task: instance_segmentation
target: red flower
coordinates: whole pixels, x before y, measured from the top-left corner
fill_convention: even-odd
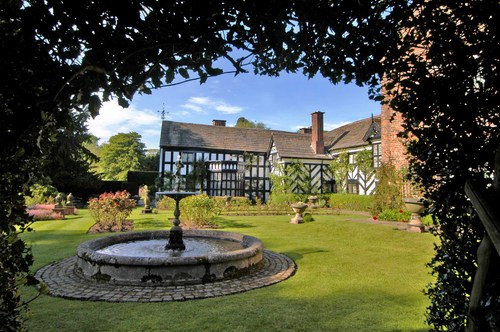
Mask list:
[[[373,216],[373,220],[377,220],[378,218],[378,216]]]
[[[402,211],[400,208],[399,213],[403,213],[403,209]]]
[[[402,222],[405,223],[406,222],[405,219],[402,219]]]

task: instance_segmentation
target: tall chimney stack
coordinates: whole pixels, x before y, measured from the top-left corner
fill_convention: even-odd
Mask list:
[[[317,154],[323,154],[325,153],[324,149],[323,124],[323,116],[324,112],[318,112],[311,113],[312,117],[312,143],[311,145],[316,155]]]

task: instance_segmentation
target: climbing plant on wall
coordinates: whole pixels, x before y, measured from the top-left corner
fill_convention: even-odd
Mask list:
[[[352,170],[352,166],[349,163],[349,155],[346,150],[335,157],[329,164],[329,166],[334,176],[334,179],[336,184],[336,188],[338,193],[345,193],[347,190],[347,183],[348,173]]]

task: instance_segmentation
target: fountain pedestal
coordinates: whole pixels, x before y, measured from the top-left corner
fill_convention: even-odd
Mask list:
[[[180,200],[187,196],[181,195],[171,195],[169,196],[175,200],[175,206],[173,223],[173,227],[170,229],[169,240],[165,248],[167,250],[185,250],[185,245],[183,241],[183,236],[182,238],[183,232],[180,226],[180,219],[179,221],[180,213],[179,204]]]
[[[180,225],[180,211],[179,204],[182,199],[186,197],[191,196],[198,194],[197,192],[168,191],[170,192],[156,192],[157,196],[160,195],[164,195],[173,199],[174,199],[175,203],[174,218],[172,222],[173,226],[170,230],[169,240],[165,248],[167,250],[185,250],[185,245],[183,241],[183,231]]]

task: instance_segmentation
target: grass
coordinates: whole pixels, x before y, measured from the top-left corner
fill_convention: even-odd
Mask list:
[[[424,265],[432,258],[434,236],[400,231],[389,226],[355,223],[347,220],[360,216],[338,215],[314,215],[315,222],[297,225],[289,224],[290,216],[253,216],[223,217],[219,222],[223,229],[259,237],[267,249],[285,254],[294,259],[298,266],[297,275],[279,284],[239,294],[209,299],[167,303],[111,303],[60,299],[44,295],[32,302],[26,327],[31,331],[285,331],[423,331],[428,329],[424,321],[425,310],[430,301],[421,292],[432,279]],[[76,248],[81,242],[100,235],[86,235],[86,230],[94,223],[86,210],[79,210],[79,215],[67,219],[37,222],[34,226],[35,232],[23,235],[24,239],[32,245],[35,258],[34,268],[38,269],[47,264],[75,254]],[[168,229],[170,213],[162,211],[157,215],[141,215],[138,208],[132,215],[137,229]],[[24,289],[27,297],[35,294],[34,289]]]

